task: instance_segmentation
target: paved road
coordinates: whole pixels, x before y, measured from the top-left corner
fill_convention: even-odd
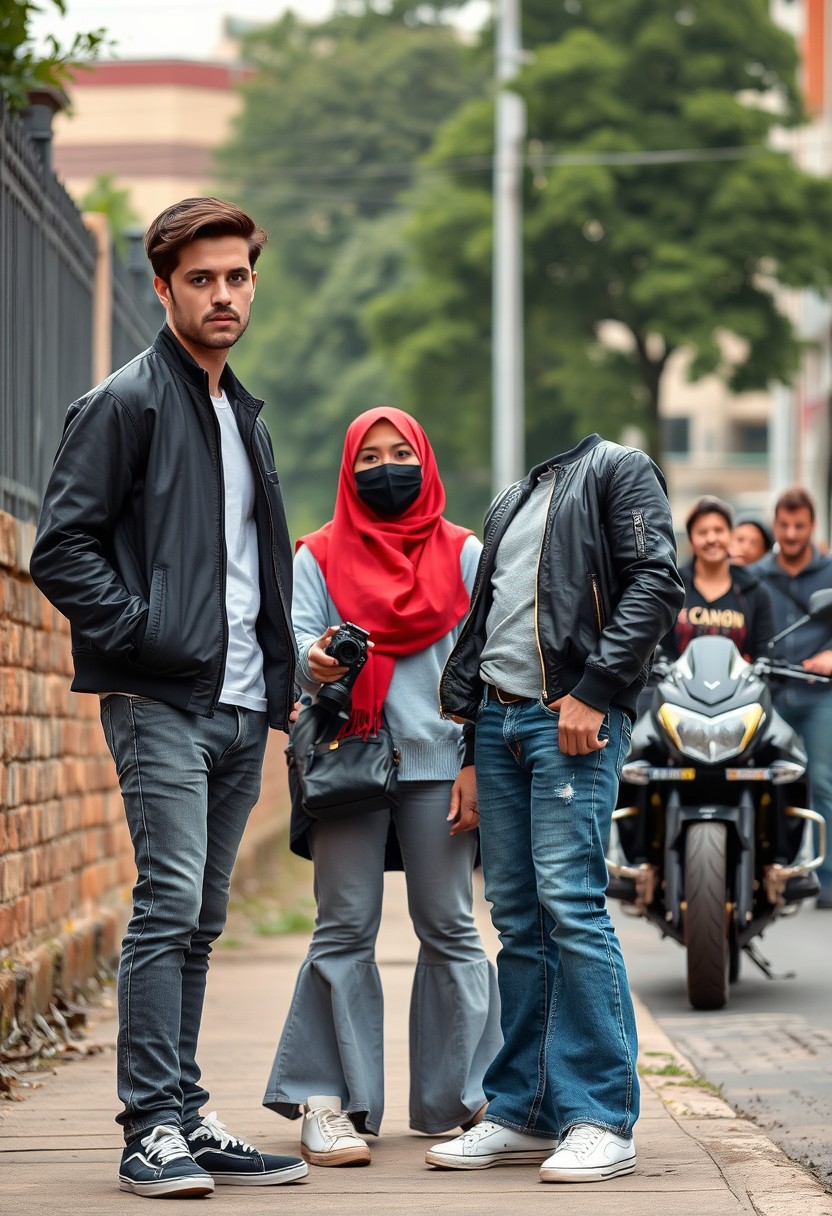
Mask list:
[[[794,972],[796,978],[768,980],[744,954],[740,979],[732,988],[730,1004],[724,1011],[704,1013],[690,1009],[685,993],[685,951],[670,939],[661,940],[657,931],[645,921],[629,918],[614,904],[612,909],[634,988],[664,1029],[704,1075],[717,1084],[734,1107],[753,1117],[792,1157],[811,1167],[828,1186],[832,1181],[832,911],[819,912],[812,906],[803,907],[795,917],[776,923],[758,943],[777,973]]]

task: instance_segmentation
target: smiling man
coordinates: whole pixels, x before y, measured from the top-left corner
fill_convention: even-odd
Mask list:
[[[309,1169],[301,1159],[261,1155],[200,1110],[208,1100],[195,1059],[210,948],[224,927],[231,871],[249,812],[257,800],[268,726],[286,731],[294,698],[295,645],[290,619],[291,553],[270,438],[258,415],[263,403],[246,392],[226,363],[228,351],[245,331],[255,290],[254,267],[267,235],[238,207],[214,198],[194,198],[172,205],[152,222],[145,243],[167,320],[151,347],[70,406],[46,495],[31,565],[33,580],[71,623],[76,691],[100,694],[103,729],[118,771],[138,872],[119,971],[118,1089],[126,1144],[119,1173],[120,1188],[145,1197],[206,1195],[219,1183],[269,1186],[302,1177]]]

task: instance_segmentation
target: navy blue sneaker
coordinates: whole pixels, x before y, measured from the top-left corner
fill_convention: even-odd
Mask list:
[[[119,1174],[119,1189],[146,1197],[193,1197],[209,1195],[214,1191],[214,1178],[196,1163],[180,1128],[169,1125],[158,1125],[148,1133],[128,1143],[123,1151]]]
[[[308,1174],[308,1164],[299,1157],[262,1154],[252,1146],[230,1134],[219,1120],[215,1111],[187,1124],[186,1133],[189,1148],[197,1164],[209,1173],[217,1184],[252,1186],[277,1185],[299,1180]]]

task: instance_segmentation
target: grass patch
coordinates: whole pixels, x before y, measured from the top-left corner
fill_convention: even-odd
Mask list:
[[[666,1063],[653,1065],[639,1064],[637,1070],[640,1075],[646,1076],[669,1077],[680,1079],[685,1086],[698,1088],[722,1098],[722,1088],[704,1078],[696,1075],[678,1063],[665,1053],[655,1052],[643,1053],[649,1057],[664,1059]]]

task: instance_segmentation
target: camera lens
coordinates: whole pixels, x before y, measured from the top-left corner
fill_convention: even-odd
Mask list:
[[[360,645],[350,638],[342,638],[338,643],[335,652],[335,656],[342,665],[350,666],[356,662],[360,657],[362,652]]]

